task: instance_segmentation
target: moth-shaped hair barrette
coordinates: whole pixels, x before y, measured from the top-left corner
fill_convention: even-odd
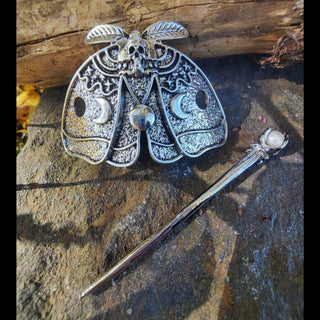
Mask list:
[[[86,44],[110,43],[110,45],[96,52],[83,63],[73,76],[66,95],[62,118],[62,132],[63,144],[68,154],[80,157],[95,165],[104,161],[112,165],[123,167],[132,165],[137,161],[140,151],[140,140],[142,132],[145,132],[151,157],[159,163],[171,163],[184,156],[196,157],[211,149],[223,145],[227,137],[227,125],[225,115],[220,102],[210,82],[197,65],[182,53],[162,43],[163,40],[184,38],[188,36],[187,30],[180,24],[170,21],[161,21],[151,25],[141,33],[135,30],[129,35],[121,27],[105,24],[94,27],[86,36]]]

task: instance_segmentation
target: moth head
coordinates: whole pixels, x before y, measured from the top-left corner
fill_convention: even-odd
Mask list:
[[[129,38],[124,45],[120,42],[118,42],[119,48],[118,59],[120,63],[119,65],[122,72],[127,74],[132,75],[137,78],[141,78],[144,73],[149,72],[149,64],[151,59],[156,59],[156,53],[154,49],[154,41],[147,40],[143,39],[140,32],[135,30],[130,34]]]
[[[145,42],[141,37],[140,31],[134,30],[130,35],[128,40],[127,41],[123,47],[119,42],[120,48],[118,56],[119,61],[128,61],[132,60],[136,58],[141,59],[145,59],[147,58],[146,53],[147,55],[147,46]]]
[[[166,40],[184,38],[188,36],[188,31],[181,25],[172,21],[160,21],[148,26],[141,34],[139,31],[135,30],[129,35],[120,27],[107,24],[95,26],[86,37],[86,43],[91,44],[106,42],[114,43],[118,45],[118,68],[121,73],[140,78],[145,74],[152,72],[157,64],[158,57],[156,47],[156,43],[161,43],[162,40]]]

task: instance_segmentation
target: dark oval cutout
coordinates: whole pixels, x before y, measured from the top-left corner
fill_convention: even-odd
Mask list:
[[[74,101],[74,106],[75,112],[78,117],[82,117],[84,115],[86,108],[86,107],[85,103],[83,99],[79,97],[77,97]]]
[[[205,91],[201,90],[199,90],[196,95],[196,102],[197,106],[201,109],[205,109],[209,104],[209,101],[208,96]]]

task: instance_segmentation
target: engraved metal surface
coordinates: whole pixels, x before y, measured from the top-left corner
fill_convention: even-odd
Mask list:
[[[129,35],[120,27],[109,25],[98,25],[89,32],[86,39],[86,43],[111,42],[109,46],[98,51],[87,59],[76,72],[68,88],[62,116],[62,135],[64,147],[68,154],[80,157],[94,164],[104,161],[116,166],[130,166],[137,161],[140,151],[140,138],[143,131],[146,135],[151,158],[160,163],[168,163],[176,161],[183,156],[196,157],[211,149],[223,145],[227,137],[227,125],[225,115],[220,102],[210,82],[196,64],[181,52],[160,42],[166,40],[187,37],[188,33],[184,27],[177,23],[169,21],[161,21],[150,26],[144,32],[134,31]]]

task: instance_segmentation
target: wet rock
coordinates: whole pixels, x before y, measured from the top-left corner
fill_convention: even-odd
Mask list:
[[[229,136],[226,144],[221,148],[209,151],[197,159],[182,159],[171,165],[161,165],[153,162],[144,146],[137,165],[127,168],[116,168],[106,164],[92,165],[66,154],[61,143],[60,120],[66,87],[58,87],[45,90],[30,122],[28,142],[17,158],[17,319],[238,319],[302,319],[303,310],[303,66],[298,64],[282,70],[262,69],[248,56],[240,56],[197,61],[214,86],[224,108],[229,125]],[[205,206],[202,212],[180,226],[159,244],[120,275],[95,293],[79,301],[79,294],[89,285],[143,240],[176,215],[180,209],[205,190],[229,168],[239,160],[250,143],[254,143],[263,130],[270,126],[276,127],[290,134],[290,141],[283,153],[263,166],[253,168],[223,190]]]

